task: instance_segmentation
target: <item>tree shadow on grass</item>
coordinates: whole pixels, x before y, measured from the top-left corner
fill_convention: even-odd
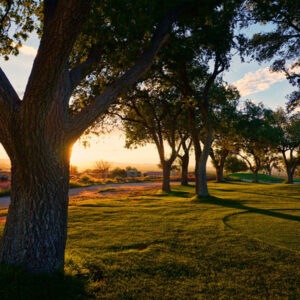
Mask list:
[[[69,275],[65,275],[61,273],[57,273],[52,275],[42,274],[29,274],[20,267],[14,267],[2,264],[0,264],[0,300],[21,300],[27,300],[51,300],[65,300],[90,299],[94,299],[86,290],[87,281],[88,280]]]
[[[182,191],[171,191],[166,195],[173,197],[188,198],[190,198],[193,194],[193,193]]]
[[[243,204],[242,205],[242,201],[233,200],[229,199],[224,199],[212,196],[207,196],[205,197],[194,197],[192,200],[193,203],[202,203],[209,204],[238,209],[241,209],[251,213],[255,213],[274,217],[283,219],[296,221],[300,222],[300,216],[298,216],[287,214],[281,213],[275,210],[286,210],[284,209],[279,209],[273,210],[263,209],[247,206]],[[291,211],[296,210],[300,210],[298,209],[285,209]]]

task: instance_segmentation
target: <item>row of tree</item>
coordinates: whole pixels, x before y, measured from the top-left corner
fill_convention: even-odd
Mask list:
[[[148,143],[152,143],[156,145],[163,173],[163,180],[162,189],[166,192],[170,192],[170,172],[173,164],[179,159],[181,163],[182,175],[182,184],[188,184],[187,179],[190,151],[193,146],[196,164],[195,172],[200,188],[195,191],[200,197],[208,194],[205,171],[208,154],[216,170],[216,181],[224,181],[223,175],[226,159],[233,156],[238,156],[244,160],[244,166],[238,170],[250,170],[254,176],[254,181],[258,183],[258,172],[264,169],[271,173],[272,169],[283,165],[287,175],[287,183],[293,183],[293,176],[297,166],[300,165],[300,121],[299,114],[286,112],[281,108],[276,111],[266,108],[261,104],[256,104],[251,101],[246,101],[239,109],[238,92],[233,88],[217,82],[211,95],[211,105],[208,118],[211,132],[207,142],[206,125],[201,112],[190,102],[185,102],[179,90],[172,85],[168,85],[165,72],[164,77],[155,82],[151,79],[151,84],[145,81],[143,86],[137,86],[135,90],[120,99],[116,112],[116,107],[112,107],[111,114],[120,118],[126,135],[126,147],[134,147]],[[207,146],[208,152],[203,160],[203,152]],[[198,135],[193,139],[193,131]],[[161,82],[164,78],[167,82]],[[122,105],[122,111],[118,106]]]
[[[153,139],[158,148],[162,166],[166,173],[174,158],[180,152],[177,135],[180,135],[182,148],[189,148],[186,130],[190,133],[196,157],[196,192],[201,195],[207,194],[206,177],[206,163],[211,151],[218,115],[222,114],[224,103],[231,99],[231,103],[237,99],[236,91],[222,83],[221,74],[230,67],[230,61],[233,51],[251,55],[258,60],[268,60],[280,53],[280,60],[273,67],[274,71],[284,71],[293,85],[299,86],[297,70],[300,29],[299,1],[293,0],[268,1],[264,0],[179,0],[149,1],[117,0],[109,1],[87,0],[26,0],[10,1],[0,0],[0,54],[8,59],[10,54],[18,54],[21,44],[34,30],[40,38],[40,44],[23,97],[19,97],[4,73],[0,68],[0,141],[11,160],[12,170],[11,201],[0,250],[0,262],[22,265],[31,272],[52,272],[63,266],[67,232],[67,221],[70,154],[73,144],[89,128],[97,123],[102,115],[111,109],[113,103],[121,117],[132,118],[132,114],[139,114],[140,108],[151,112],[154,98],[160,100],[160,109],[154,124],[160,128],[156,133],[148,122],[150,118],[139,117],[141,132],[149,125],[147,139]],[[258,34],[249,39],[242,34],[241,27],[245,28],[253,23],[272,23],[272,28],[268,33]],[[174,129],[167,133],[163,127],[182,122],[183,126],[180,134]],[[295,92],[289,98],[289,107],[293,109],[299,102],[299,93]],[[167,155],[162,141],[168,141],[173,151]],[[127,123],[128,132],[133,134],[132,123]],[[287,68],[285,62],[294,61],[292,68]]]

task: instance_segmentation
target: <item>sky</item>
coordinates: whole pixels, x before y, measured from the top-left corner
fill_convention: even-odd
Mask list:
[[[281,106],[284,107],[286,100],[285,96],[293,91],[292,86],[288,83],[283,74],[277,73],[271,73],[269,70],[270,63],[259,64],[255,61],[241,62],[239,56],[235,55],[232,60],[231,67],[224,75],[224,79],[229,84],[235,85],[239,90],[243,100],[250,99],[256,103],[262,102],[266,106],[275,109]],[[158,156],[157,151],[154,145],[149,145],[131,150],[124,148],[125,140],[124,134],[119,130],[115,130],[108,134],[91,138],[89,147],[84,147],[80,140],[75,144],[72,151],[71,164],[76,165],[81,169],[93,167],[94,161],[101,160],[132,164],[158,164]],[[38,49],[39,41],[37,37],[33,34],[20,49],[20,53],[17,57],[11,56],[9,60],[5,61],[0,56],[0,65],[21,98],[23,95],[33,62]],[[0,159],[4,159],[8,157],[0,144]],[[193,166],[193,157],[191,163]]]

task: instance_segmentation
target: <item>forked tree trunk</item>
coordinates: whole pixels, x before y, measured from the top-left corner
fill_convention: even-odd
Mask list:
[[[212,142],[212,133],[211,129],[208,128],[206,132],[206,136],[205,137],[203,150],[200,156],[198,168],[198,174],[197,178],[198,182],[196,182],[196,194],[199,196],[208,196],[209,194],[207,184],[207,174],[206,170],[207,162]]]
[[[167,193],[171,191],[170,184],[170,179],[171,167],[168,163],[164,163],[162,164],[163,172],[163,176],[162,191],[167,192]]]
[[[189,155],[187,154],[188,155],[183,155],[181,159],[181,185],[185,186],[188,185],[188,173],[189,159]]]
[[[0,262],[12,265],[21,265],[30,272],[53,272],[63,267],[64,261],[64,256],[67,234],[67,219],[68,199],[69,177],[69,154],[64,154],[59,158],[55,155],[51,155],[47,149],[40,150],[30,157],[11,157],[12,171],[11,202],[1,243],[0,258]]]

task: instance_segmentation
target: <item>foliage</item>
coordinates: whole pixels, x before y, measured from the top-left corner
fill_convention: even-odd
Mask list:
[[[248,167],[246,163],[245,162],[234,155],[230,155],[230,156],[226,158],[225,162],[224,167],[227,172],[236,173],[236,172],[240,172],[248,170]]]
[[[240,129],[239,132],[239,142],[240,150],[238,155],[243,158],[248,165],[249,169],[254,173],[257,173],[263,166],[266,156],[270,149],[276,147],[280,130],[275,124],[275,119],[272,110],[265,108],[262,103],[256,104],[248,100],[245,103],[238,125]]]
[[[283,164],[285,168],[290,181],[293,182],[293,175],[298,165],[300,165],[300,117],[299,113],[293,114],[295,115],[285,113],[282,109],[278,109],[274,114],[277,128],[279,128],[279,133],[277,136],[277,150],[282,156]]]
[[[27,39],[32,32],[35,31],[39,33],[42,30],[40,21],[41,15],[42,5],[42,1],[36,0],[25,0],[11,1],[1,0],[0,3],[0,55],[4,56],[5,61],[9,59],[9,55],[19,55],[19,49],[22,45],[22,42],[27,40]]]
[[[254,22],[267,25],[272,24],[271,29],[264,32],[254,34],[252,38],[249,42],[244,44],[247,53],[261,62],[275,59],[270,69],[275,72],[283,72],[290,83],[298,89],[288,96],[288,109],[292,110],[300,105],[300,63],[299,59],[300,37],[300,5],[299,1],[291,0],[284,0],[272,1],[264,0],[260,1],[250,0],[246,2],[249,10],[249,14],[248,18],[253,21],[248,22],[248,25]],[[290,60],[292,63],[289,67]]]
[[[220,103],[216,103],[213,115],[213,126],[214,132],[212,145],[210,155],[213,164],[216,169],[220,168],[222,170],[227,157],[231,152],[235,152],[238,142],[238,113],[237,108],[238,104],[239,96],[238,92],[233,88],[227,89],[223,87],[224,91],[223,97],[218,97]]]

